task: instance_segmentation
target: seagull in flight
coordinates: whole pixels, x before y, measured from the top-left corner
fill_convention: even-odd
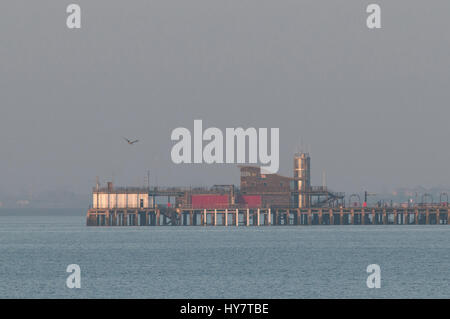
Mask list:
[[[140,141],[138,140],[130,140],[124,137],[123,137],[127,142],[128,144],[132,145]]]

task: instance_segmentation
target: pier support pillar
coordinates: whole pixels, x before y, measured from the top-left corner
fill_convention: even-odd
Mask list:
[[[268,215],[268,225],[271,225],[271,208],[268,208],[267,217]],[[450,209],[449,211],[449,217],[450,215]]]
[[[123,214],[123,226],[128,226],[128,214],[126,210],[125,210]]]
[[[98,226],[97,223],[97,221],[96,214],[95,214],[92,212],[88,212],[87,219],[87,226]]]
[[[117,211],[115,210],[113,211],[112,212],[110,218],[110,226],[115,226],[116,224],[116,219]]]
[[[228,226],[228,209],[225,210],[224,221],[224,226]]]
[[[218,210],[214,209],[214,224],[212,225],[217,226],[217,211]]]
[[[204,209],[202,219],[202,225],[205,226],[207,225],[207,213],[206,209]]]
[[[192,212],[191,210],[192,218],[192,225],[197,226],[197,215],[198,215],[196,211],[194,209]]]
[[[235,216],[235,225],[238,226],[239,226],[239,209],[236,209]]]
[[[257,217],[256,222],[257,220],[256,226],[260,226],[260,208],[258,208],[257,211]]]
[[[187,213],[184,211],[179,210],[178,215],[179,213],[179,218],[181,226],[187,226]]]
[[[248,225],[249,227],[249,209],[247,209],[246,212],[246,217],[245,215],[246,222],[245,222],[247,227]]]

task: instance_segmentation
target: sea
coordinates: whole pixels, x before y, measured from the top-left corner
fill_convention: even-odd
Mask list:
[[[219,226],[103,227],[87,227],[84,209],[37,209],[11,210],[0,208],[0,298],[295,298],[450,298],[450,225],[282,226],[252,227]],[[67,279],[71,274],[66,268],[74,263],[80,267],[80,288],[68,288]],[[368,279],[373,273],[366,268],[374,264],[379,266],[380,288],[369,288]]]

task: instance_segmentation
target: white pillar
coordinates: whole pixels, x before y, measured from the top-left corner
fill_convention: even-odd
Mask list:
[[[247,209],[246,212],[246,226],[249,226],[249,209]]]
[[[226,209],[225,212],[225,226],[228,226],[228,209]]]
[[[235,220],[236,226],[239,226],[239,213],[238,209],[236,209],[235,218],[236,216]]]
[[[258,208],[257,211],[257,226],[260,226],[260,208]]]

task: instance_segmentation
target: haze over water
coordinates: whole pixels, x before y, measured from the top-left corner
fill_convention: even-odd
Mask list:
[[[450,298],[450,225],[326,226],[209,227],[86,227],[84,213],[81,209],[78,215],[56,216],[44,216],[44,210],[33,216],[19,215],[3,210],[0,215],[0,298],[241,298],[433,298]],[[66,289],[66,266],[75,263],[81,266],[81,289]],[[374,263],[381,265],[381,289],[369,289],[366,285],[366,266]]]
[[[88,195],[98,175],[102,183],[114,179],[116,185],[140,186],[149,169],[153,185],[208,185],[238,183],[240,171],[233,165],[175,165],[171,159],[171,131],[179,126],[192,130],[195,118],[203,120],[204,127],[231,128],[280,128],[280,174],[292,176],[292,156],[302,144],[311,146],[313,185],[321,185],[321,171],[326,170],[327,184],[333,191],[358,192],[366,190],[377,193],[401,187],[449,187],[450,171],[449,124],[450,79],[449,0],[377,0],[382,8],[382,30],[369,30],[366,25],[366,4],[359,0],[335,1],[278,1],[256,0],[239,1],[177,0],[167,1],[77,0],[82,10],[82,29],[68,30],[66,24],[66,3],[52,0],[30,1],[1,1],[0,39],[2,39],[0,67],[1,109],[0,126],[2,159],[1,163],[0,198],[5,207],[18,200],[42,201],[45,192],[62,191]],[[141,140],[132,148],[122,137]]]

